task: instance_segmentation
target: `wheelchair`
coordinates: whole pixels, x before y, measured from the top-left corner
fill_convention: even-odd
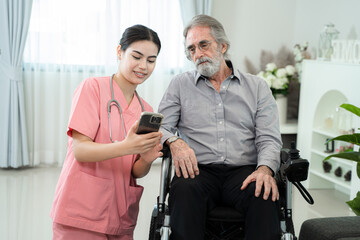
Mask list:
[[[280,155],[281,162],[279,171],[276,174],[275,178],[277,182],[280,197],[279,202],[279,215],[281,231],[280,235],[282,240],[296,240],[292,217],[292,207],[291,203],[292,197],[292,185],[296,186],[305,200],[310,204],[314,203],[313,199],[307,190],[302,186],[301,181],[307,180],[309,165],[308,160],[300,158],[299,152],[295,147],[295,143],[292,141],[290,149],[282,149]],[[161,166],[160,187],[160,191],[152,213],[149,234],[149,240],[168,240],[171,234],[169,209],[166,200],[168,194],[170,189],[170,185],[172,174],[172,161],[170,149],[164,145],[164,154]],[[244,216],[233,208],[222,206],[218,206],[208,213],[206,225],[205,240],[234,240],[244,239]]]

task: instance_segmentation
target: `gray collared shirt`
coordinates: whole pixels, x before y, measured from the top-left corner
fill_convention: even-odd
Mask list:
[[[233,74],[223,81],[220,87],[220,92],[216,91],[210,81],[194,70],[175,76],[172,80],[159,105],[159,112],[165,116],[161,129],[163,133],[162,143],[177,132],[195,152],[199,164],[226,164],[236,166],[255,164],[258,166],[265,165],[271,168],[275,173],[278,169],[280,164],[280,151],[282,144],[279,128],[278,112],[276,103],[266,82],[260,78],[249,74],[243,74],[237,70],[233,70]]]

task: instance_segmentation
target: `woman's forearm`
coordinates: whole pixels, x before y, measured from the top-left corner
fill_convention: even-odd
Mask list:
[[[126,155],[126,151],[123,148],[121,143],[112,143],[104,144],[92,142],[82,142],[73,145],[73,149],[76,160],[80,162],[95,162],[102,161],[117,157]]]
[[[146,176],[149,171],[151,167],[151,163],[145,161],[140,157],[134,164],[132,170],[132,175],[136,178],[140,178]]]
[[[113,143],[108,143],[106,144],[93,142],[90,138],[79,133],[73,130],[72,136],[73,138],[73,150],[76,160],[80,162],[95,162],[102,161],[117,157],[122,156],[129,154],[128,152],[128,148],[125,141]]]

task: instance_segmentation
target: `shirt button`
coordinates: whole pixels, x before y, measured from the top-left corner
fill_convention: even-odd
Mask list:
[[[219,103],[218,106],[221,106],[223,104]]]
[[[224,138],[220,138],[221,143],[223,140],[224,142]]]
[[[225,89],[227,87],[223,86],[222,88]]]
[[[220,126],[222,124],[224,123],[221,121],[219,121]]]
[[[225,157],[221,156],[221,160],[224,160],[224,158]]]

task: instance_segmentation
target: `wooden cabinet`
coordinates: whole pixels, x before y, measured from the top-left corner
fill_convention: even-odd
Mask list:
[[[333,158],[328,161],[331,165],[331,172],[325,172],[323,166],[323,160],[329,153],[325,153],[327,139],[335,137],[352,128],[356,129],[360,127],[360,121],[356,116],[338,107],[343,103],[349,103],[360,107],[360,65],[354,64],[337,63],[321,61],[308,60],[303,62],[303,75],[301,83],[299,113],[297,143],[297,147],[300,151],[302,157],[308,159],[310,163],[309,176],[305,184],[309,188],[334,188],[349,195],[349,199],[355,197],[356,192],[360,190],[360,182],[356,174],[356,165],[354,162],[337,158]],[[340,142],[336,141],[334,145],[335,150],[348,145],[348,143]],[[346,181],[344,175],[351,170],[351,181]],[[335,170],[341,168],[341,177],[336,176]]]

